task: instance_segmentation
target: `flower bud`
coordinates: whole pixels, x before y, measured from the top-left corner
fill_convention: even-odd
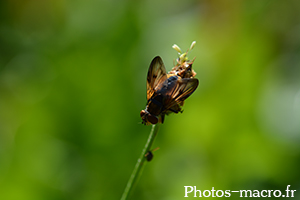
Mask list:
[[[194,47],[196,43],[196,41],[193,41],[190,47],[190,49],[191,51]]]
[[[174,49],[179,53],[181,54],[182,51],[181,50],[178,45],[174,44],[172,47]]]

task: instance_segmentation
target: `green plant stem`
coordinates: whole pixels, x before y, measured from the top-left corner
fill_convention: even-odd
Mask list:
[[[157,125],[152,125],[152,128],[149,135],[148,139],[142,152],[140,156],[130,177],[128,181],[125,189],[122,195],[121,200],[126,200],[128,197],[130,193],[138,181],[138,180],[142,173],[144,165],[144,163],[146,160],[145,154],[149,151],[151,147],[158,132],[159,126],[159,124],[155,124]]]

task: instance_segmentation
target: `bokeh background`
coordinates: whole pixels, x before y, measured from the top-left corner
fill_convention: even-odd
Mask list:
[[[151,60],[158,55],[163,58],[167,71],[171,69],[178,53],[170,47],[176,42],[185,52],[193,40],[198,42],[189,55],[190,59],[196,57],[193,67],[200,82],[198,89],[185,103],[183,113],[166,117],[165,123],[161,126],[153,147],[161,147],[154,154],[154,159],[145,166],[143,174],[132,195],[132,199],[159,200],[184,199],[184,186],[196,186],[198,190],[209,190],[213,187],[217,190],[268,189],[285,191],[287,184],[297,191],[294,199],[300,199],[300,132],[300,3],[296,0],[231,0],[185,0],[141,0],[85,0],[25,0],[5,0],[0,2],[0,199],[14,200],[119,199],[150,132],[151,127],[142,125],[139,113],[146,106],[146,75]],[[238,194],[232,194],[232,199],[239,199]]]

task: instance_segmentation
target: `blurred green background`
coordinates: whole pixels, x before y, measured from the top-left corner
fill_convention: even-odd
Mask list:
[[[193,40],[197,41],[195,48],[189,53],[189,58],[197,57],[193,66],[200,81],[199,89],[185,102],[183,114],[166,116],[165,122],[161,127],[153,147],[161,147],[154,154],[154,159],[145,166],[144,172],[132,195],[132,199],[159,200],[184,199],[184,186],[197,186],[197,190],[209,190],[213,187],[217,190],[268,189],[285,191],[287,184],[297,191],[294,199],[300,199],[300,134],[300,2],[295,0],[282,1],[278,0],[212,0],[172,0],[113,1],[105,0],[42,0],[5,0],[0,2],[0,199],[11,200],[77,200],[119,199],[150,132],[151,126],[142,126],[139,112],[146,106],[146,75],[151,60],[158,55],[162,57],[169,72],[178,53],[170,47],[176,42],[185,52]],[[232,194],[232,199],[238,199],[239,194]]]

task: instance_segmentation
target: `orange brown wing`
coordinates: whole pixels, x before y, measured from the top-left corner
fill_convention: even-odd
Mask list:
[[[149,68],[147,78],[147,100],[149,100],[155,92],[159,90],[162,86],[162,82],[163,84],[167,79],[167,75],[166,70],[164,64],[162,60],[159,56],[156,56],[152,61]]]
[[[168,86],[163,93],[164,95],[165,93],[164,110],[163,112],[166,112],[173,107],[178,105],[180,107],[185,99],[186,99],[195,91],[198,86],[199,82],[198,79],[194,78],[185,78],[181,79],[180,77],[173,76],[172,79],[168,78]]]

